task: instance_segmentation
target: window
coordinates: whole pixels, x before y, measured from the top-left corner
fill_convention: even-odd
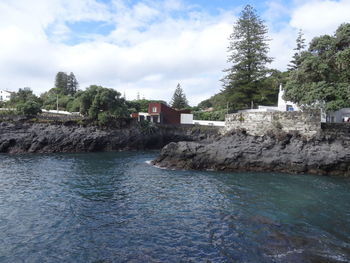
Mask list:
[[[157,112],[157,107],[152,107],[152,112],[155,113]]]
[[[294,111],[294,109],[292,105],[286,105],[286,111]]]

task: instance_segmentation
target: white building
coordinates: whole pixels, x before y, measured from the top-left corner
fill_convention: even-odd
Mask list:
[[[300,109],[295,103],[288,101],[286,101],[283,99],[284,91],[281,84],[280,84],[279,88],[278,101],[278,105],[276,106],[258,106],[258,109],[253,109],[243,110],[237,111],[240,112],[264,112],[283,111],[299,111]]]
[[[6,102],[10,100],[11,98],[11,92],[4,90],[0,90],[0,102]]]
[[[343,108],[339,110],[334,112],[328,112],[327,114],[323,114],[322,122],[334,123],[349,122],[350,122],[350,108]]]

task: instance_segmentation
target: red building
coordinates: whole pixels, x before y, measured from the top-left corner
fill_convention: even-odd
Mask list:
[[[181,122],[181,115],[182,113],[186,113],[188,114],[192,112],[189,110],[178,110],[171,108],[166,105],[162,103],[150,103],[148,107],[148,111],[147,115],[144,115],[138,114],[138,119],[141,120],[148,120],[155,123],[168,124],[180,124]],[[135,117],[137,116],[132,116]]]

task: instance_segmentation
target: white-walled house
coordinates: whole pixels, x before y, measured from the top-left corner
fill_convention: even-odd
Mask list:
[[[0,102],[6,102],[10,100],[11,98],[11,92],[4,90],[0,90]]]
[[[265,112],[284,111],[298,111],[301,109],[295,103],[288,101],[287,101],[283,99],[284,93],[284,91],[281,84],[280,83],[279,90],[278,98],[278,102],[277,106],[263,106],[259,105],[258,108],[259,109],[255,109],[241,110],[237,112]]]
[[[333,123],[350,122],[350,108],[343,108],[339,110],[334,112],[329,112],[323,116],[322,121],[323,122]]]

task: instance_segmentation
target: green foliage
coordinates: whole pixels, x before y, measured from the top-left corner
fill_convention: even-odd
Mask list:
[[[295,102],[304,107],[308,107],[323,108],[327,111],[333,111],[341,108],[350,106],[350,24],[342,24],[333,36],[325,35],[314,38],[311,42],[307,51],[302,52],[299,59],[300,63],[295,70],[291,71],[285,87],[285,99]]]
[[[100,126],[106,126],[110,120],[111,118],[110,114],[107,112],[102,112],[98,114],[98,122]]]
[[[246,108],[249,107],[258,91],[261,79],[265,78],[268,72],[265,64],[272,62],[272,58],[268,57],[269,48],[267,42],[267,33],[268,31],[262,20],[258,17],[255,10],[248,4],[243,10],[235,25],[234,24],[233,32],[230,37],[230,41],[228,61],[232,63],[232,67],[226,70],[227,75],[222,79],[226,101],[231,104],[234,109]]]
[[[198,104],[198,107],[201,109],[207,109],[213,107],[213,103],[212,103],[211,99],[207,99],[203,101]]]
[[[127,102],[128,106],[131,110],[133,108],[137,111],[130,111],[133,112],[148,112],[148,107],[150,103],[162,103],[166,105],[168,104],[164,101],[160,100],[154,100],[138,99],[140,100],[129,101]]]
[[[140,124],[141,132],[144,134],[149,135],[154,133],[158,130],[157,129],[156,125],[152,122],[145,120],[138,123]]]
[[[63,72],[59,72],[56,74],[55,81],[55,87],[54,87],[57,94],[66,95],[74,95],[77,91],[78,86],[78,82],[73,72],[72,72],[68,75],[67,73]]]
[[[284,84],[287,80],[288,74],[287,72],[281,72],[277,70],[269,70],[267,76],[257,81],[258,85],[256,92],[252,98],[255,106],[260,105],[264,105],[268,106],[277,104],[279,88],[278,88],[280,83]],[[229,113],[233,112],[238,109],[229,99],[225,91],[215,95],[210,98],[199,103],[198,106],[202,111],[212,106],[215,110],[225,110],[225,112]],[[242,106],[240,109],[244,108]]]
[[[41,100],[37,97],[29,87],[26,87],[22,89],[21,88],[16,92],[12,94],[9,104],[13,106],[16,106],[17,104],[24,103],[28,101],[33,101],[39,103],[37,104],[41,104]]]
[[[226,110],[219,110],[215,111],[211,111],[209,112],[201,111],[197,111],[193,112],[194,116],[194,119],[199,120],[204,120],[219,121],[223,121],[225,120],[225,116],[227,112]]]
[[[100,112],[105,112],[112,116],[119,117],[127,117],[129,113],[124,98],[119,97],[121,94],[115,90],[102,87],[101,86],[91,85],[90,87],[80,94],[79,94],[78,98],[80,102],[80,113],[88,116],[92,119],[97,119]]]
[[[40,98],[42,99],[43,103],[43,108],[49,110],[56,110],[57,108],[57,102],[58,104],[58,109],[61,110],[68,110],[68,109],[73,102],[75,98],[74,96],[69,95],[65,95],[61,93],[58,93],[56,88],[53,88],[48,91],[42,94],[41,94]],[[78,110],[80,109],[76,110],[74,111],[80,111]]]
[[[181,84],[178,84],[173,95],[172,99],[170,103],[171,107],[179,110],[188,108],[189,107],[188,102],[184,93],[180,85]]]
[[[298,33],[298,36],[296,40],[296,48],[293,49],[297,52],[295,52],[292,58],[292,60],[288,66],[289,66],[289,70],[293,70],[297,69],[300,64],[300,56],[302,52],[305,48],[306,46],[304,37],[303,37],[304,35],[301,29],[300,29]]]
[[[30,100],[28,101],[19,103],[18,105],[17,103],[17,108],[16,108],[18,113],[27,116],[35,116],[39,113],[41,113],[41,105],[34,101]]]

